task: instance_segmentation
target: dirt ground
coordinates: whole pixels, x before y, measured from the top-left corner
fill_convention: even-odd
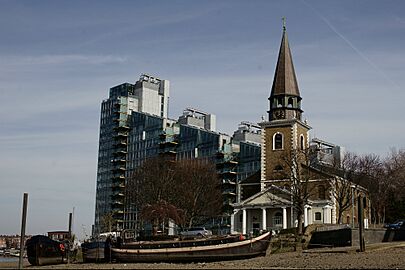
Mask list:
[[[393,243],[384,243],[367,247],[366,253],[356,252],[355,248],[346,248],[322,249],[272,254],[262,257],[245,260],[228,261],[205,263],[187,263],[182,264],[166,263],[142,263],[120,264],[109,263],[103,264],[86,264],[80,263],[65,265],[60,265],[36,267],[30,266],[27,261],[25,266],[29,269],[96,269],[266,269],[271,268],[278,269],[282,268],[297,269],[307,268],[334,269],[340,268],[349,269],[369,268],[380,269],[405,269],[405,242],[395,242]],[[0,263],[0,268],[16,268],[18,264],[12,263]]]

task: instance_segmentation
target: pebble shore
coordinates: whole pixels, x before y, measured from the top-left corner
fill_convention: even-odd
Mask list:
[[[394,242],[392,243],[383,243],[368,247],[364,253],[356,252],[355,248],[337,249],[324,249],[272,254],[262,257],[244,260],[214,262],[208,263],[185,263],[181,264],[173,263],[134,263],[126,264],[122,263],[88,264],[79,263],[59,265],[53,265],[37,267],[30,266],[26,260],[24,266],[29,269],[130,269],[264,269],[281,269],[285,268],[294,269],[312,268],[325,269],[368,269],[372,268],[377,269],[405,269],[405,242]],[[15,268],[19,265],[15,263],[0,263],[0,268]]]

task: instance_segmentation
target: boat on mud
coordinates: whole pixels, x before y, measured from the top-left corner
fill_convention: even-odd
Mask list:
[[[51,238],[41,235],[36,235],[27,240],[26,243],[27,254],[28,260],[31,265],[37,266],[53,264],[61,264],[67,262],[67,248],[64,243],[50,239]]]
[[[86,242],[81,244],[82,253],[83,261],[84,263],[93,262],[106,262],[110,261],[109,256],[109,250],[110,250],[105,241],[89,241],[91,242]]]
[[[265,255],[267,249],[269,245],[271,236],[271,232],[267,232],[259,236],[250,239],[246,239],[238,235],[224,237],[179,241],[160,241],[156,242],[148,241],[143,242],[121,243],[111,246],[110,254],[112,261],[133,263],[140,262],[186,262],[231,260],[256,257]]]

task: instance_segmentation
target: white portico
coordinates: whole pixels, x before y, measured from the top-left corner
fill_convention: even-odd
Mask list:
[[[261,230],[276,230],[285,229],[294,226],[295,219],[293,215],[294,213],[290,198],[290,193],[286,190],[271,185],[270,187],[241,202],[234,205],[234,212],[231,217],[231,231],[245,234]]]

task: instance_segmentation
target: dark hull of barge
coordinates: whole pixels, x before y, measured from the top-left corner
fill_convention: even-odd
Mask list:
[[[267,233],[252,239],[237,241],[228,241],[205,245],[201,242],[194,245],[188,245],[183,243],[182,245],[175,244],[171,247],[166,245],[162,247],[156,246],[142,246],[138,244],[132,244],[124,245],[119,248],[115,247],[111,247],[111,255],[113,260],[119,262],[126,262],[130,263],[143,262],[200,262],[213,261],[232,260],[256,257],[265,255],[270,242],[271,233],[267,231]]]

